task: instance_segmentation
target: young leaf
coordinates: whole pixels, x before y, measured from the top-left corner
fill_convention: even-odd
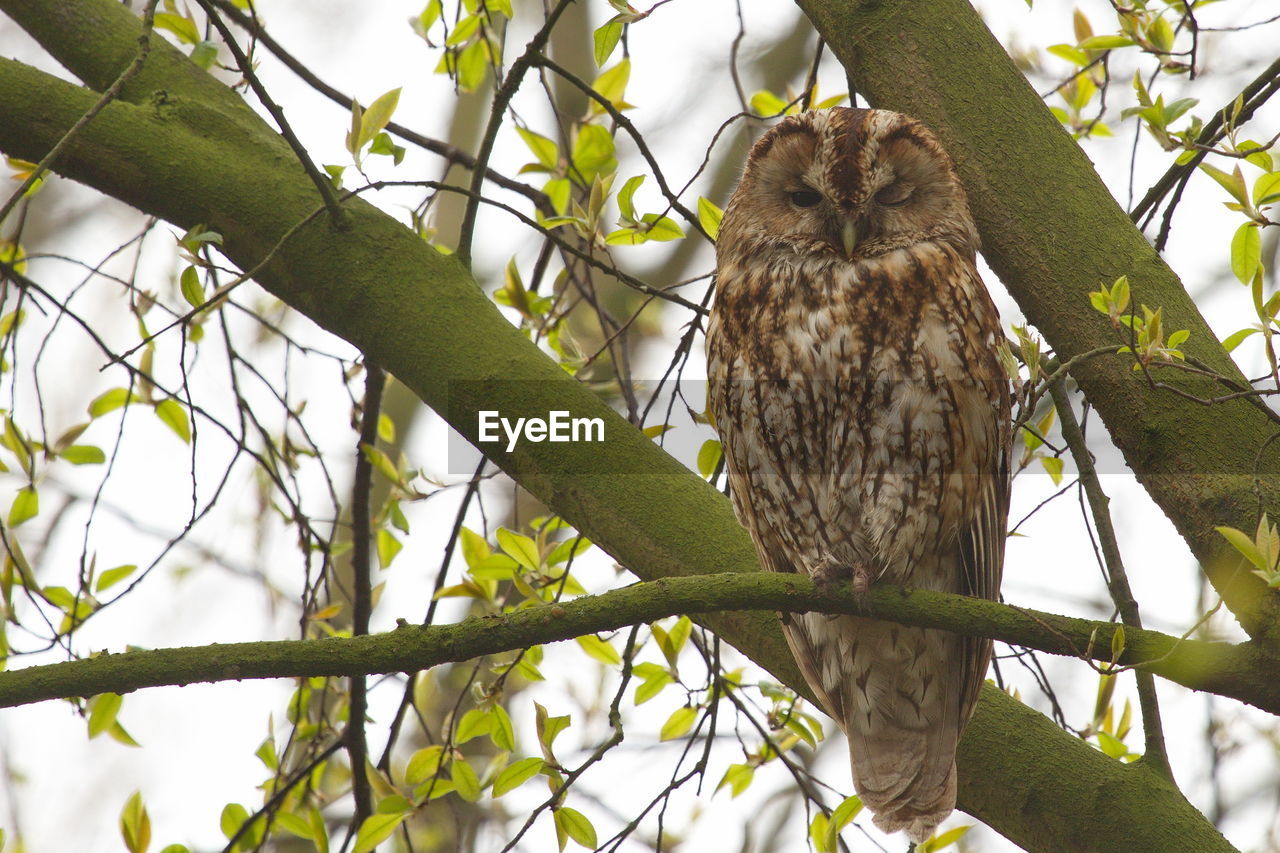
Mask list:
[[[688,733],[696,720],[698,708],[690,706],[684,706],[674,711],[660,729],[660,740],[665,741],[677,739]]]
[[[632,199],[635,191],[644,181],[647,176],[637,175],[627,180],[619,192],[618,197],[618,205],[624,222],[633,222],[637,219]]]
[[[601,73],[596,79],[593,85],[594,90],[618,109],[623,109],[626,105],[623,100],[626,86],[629,81],[631,66],[630,59],[625,58],[617,64]]]
[[[488,734],[492,728],[492,717],[489,709],[473,708],[464,713],[456,727],[454,734],[454,743],[460,745],[478,736]]]
[[[492,723],[489,734],[491,741],[500,749],[509,752],[515,750],[515,736],[512,721],[506,709],[501,704],[494,704],[491,709],[491,715]]]
[[[555,811],[555,821],[558,828],[563,830],[570,838],[583,847],[594,850],[598,845],[596,832],[592,824],[586,817],[576,810],[566,806],[562,806]]]
[[[553,171],[558,167],[559,153],[558,146],[553,140],[522,127],[517,126],[516,130],[537,159],[539,165],[547,171]]]
[[[191,444],[191,429],[185,407],[176,398],[167,398],[156,403],[154,409],[158,418],[168,426],[184,443]]]
[[[119,823],[125,846],[130,853],[145,853],[151,842],[151,825],[149,816],[143,803],[140,791],[135,791],[129,798],[121,811]]]
[[[491,791],[491,795],[496,798],[518,787],[539,773],[545,765],[544,759],[536,757],[529,757],[515,762],[503,769],[495,779]]]
[[[538,571],[541,561],[536,543],[531,538],[500,527],[496,535],[499,544],[503,551],[518,562],[521,566],[530,571]]]
[[[106,731],[115,723],[117,715],[122,705],[123,697],[114,693],[103,693],[94,697],[89,702],[89,715],[87,723],[88,735],[91,739]]]
[[[614,51],[621,37],[624,25],[616,19],[608,22],[594,31],[593,38],[593,54],[597,67],[602,67]]]
[[[362,823],[356,836],[354,848],[354,853],[372,853],[379,844],[391,836],[395,831],[409,816],[410,812],[403,812],[398,814],[376,813],[369,816]]]
[[[465,760],[455,759],[450,766],[450,775],[456,791],[463,799],[469,802],[477,802],[481,793],[480,782],[474,770]]]
[[[713,241],[717,239],[720,226],[723,216],[723,211],[712,202],[704,197],[699,196],[697,209],[698,221]]]
[[[621,665],[621,656],[611,644],[595,635],[591,634],[577,637],[576,641],[589,656],[606,665]]]
[[[8,517],[8,523],[10,527],[16,527],[36,516],[39,511],[39,496],[34,487],[28,486],[20,489],[13,501]]]
[[[1243,223],[1236,231],[1231,242],[1231,267],[1233,272],[1242,283],[1247,285],[1251,283],[1261,263],[1261,242],[1260,229],[1254,221]]]

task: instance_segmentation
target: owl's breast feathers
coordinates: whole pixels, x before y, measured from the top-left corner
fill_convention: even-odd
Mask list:
[[[972,522],[980,491],[1000,490],[1007,434],[1008,384],[995,350],[999,332],[996,313],[971,261],[945,242],[927,242],[854,263],[831,254],[798,256],[772,252],[769,264],[720,260],[716,312],[708,334],[710,397],[725,447],[739,516],[753,533],[762,522],[783,545],[773,569],[813,572],[824,553],[842,563],[868,562],[886,579],[933,588],[982,594],[975,586],[928,572],[927,551],[950,546]]]

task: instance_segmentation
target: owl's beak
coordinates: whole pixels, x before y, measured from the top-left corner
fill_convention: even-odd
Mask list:
[[[853,254],[858,242],[859,235],[856,220],[851,217],[844,221],[840,234],[842,246],[847,257],[852,258]]]

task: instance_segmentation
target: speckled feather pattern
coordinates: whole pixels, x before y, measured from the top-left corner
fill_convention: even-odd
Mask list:
[[[895,112],[839,108],[787,118],[757,142],[723,220],[718,245],[716,300],[707,335],[710,404],[723,442],[734,505],[767,570],[802,572],[823,582],[852,577],[856,588],[876,580],[991,598],[998,596],[1008,506],[1009,392],[996,347],[1000,336],[997,313],[975,269],[977,234],[952,163],[927,127]],[[881,828],[924,840],[955,806],[955,747],[973,708],[990,659],[990,642],[855,617],[804,614],[786,620],[787,639],[810,685],[849,738],[855,786]],[[858,235],[851,252],[840,236],[847,222]]]

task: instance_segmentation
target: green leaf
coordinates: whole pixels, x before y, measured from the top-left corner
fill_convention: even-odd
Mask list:
[[[1261,241],[1260,230],[1253,221],[1242,224],[1236,231],[1231,242],[1231,267],[1233,272],[1242,283],[1247,285],[1251,283],[1261,264]]]
[[[650,212],[641,218],[642,222],[647,224],[646,239],[661,242],[679,239],[685,236],[683,231],[679,225],[669,217]]]
[[[492,742],[500,749],[510,752],[515,750],[515,736],[512,721],[506,709],[501,704],[494,704],[491,709],[492,723],[489,734]]]
[[[562,806],[555,811],[554,819],[557,826],[570,838],[580,845],[593,850],[598,846],[597,835],[593,825],[586,817],[576,810],[566,806]]]
[[[297,837],[307,840],[316,841],[312,826],[307,819],[293,812],[280,811],[276,814],[274,822],[275,826]]]
[[[1064,461],[1059,457],[1052,457],[1047,456],[1039,458],[1043,467],[1050,476],[1052,481],[1055,486],[1060,485],[1063,478]]]
[[[954,844],[971,829],[973,825],[965,825],[948,830],[929,839],[917,848],[919,853],[935,853]]]
[[[249,817],[249,812],[242,804],[232,802],[223,807],[219,820],[220,828],[225,837],[229,839],[237,834]]]
[[[133,574],[137,570],[137,565],[131,564],[126,564],[106,570],[99,575],[95,585],[95,592],[102,592]]]
[[[828,845],[828,833],[829,823],[827,815],[818,810],[810,821],[808,836],[817,853],[830,853],[834,849]]]
[[[779,115],[787,110],[787,103],[768,90],[759,90],[752,95],[749,102],[750,108],[758,115],[767,117]]]
[[[403,545],[389,529],[379,528],[375,535],[375,545],[380,568],[385,569],[390,566],[396,555],[402,550]]]
[[[426,747],[415,752],[411,757],[405,769],[405,783],[415,786],[436,775],[441,765],[444,754],[444,749],[442,745],[437,744]]]
[[[528,571],[538,571],[541,561],[536,543],[531,538],[500,527],[496,535],[497,541],[502,550]]]
[[[467,565],[472,568],[492,553],[491,548],[487,541],[469,528],[463,527],[460,532],[460,539],[462,554]]]
[[[619,208],[624,221],[632,222],[637,219],[632,199],[635,191],[646,179],[646,175],[637,175],[627,180],[619,192],[618,197]]]
[[[127,800],[121,812],[119,822],[121,832],[126,848],[131,853],[145,853],[151,843],[151,825],[149,816],[144,805],[140,791],[135,791]]]
[[[19,490],[13,501],[8,517],[8,523],[10,527],[16,527],[36,516],[39,511],[39,498],[36,489],[30,485]]]
[[[672,713],[660,729],[660,740],[665,741],[677,739],[688,733],[696,720],[698,711],[697,707],[683,706]]]
[[[577,637],[576,641],[589,656],[606,665],[619,665],[622,661],[620,654],[611,644],[595,635],[591,634]]]
[[[1080,40],[1077,46],[1085,50],[1106,50],[1131,46],[1136,43],[1131,39],[1117,34],[1094,36]]]
[[[597,67],[603,66],[615,49],[621,37],[623,30],[623,24],[616,20],[612,20],[593,31],[593,55]]]
[[[155,404],[154,409],[157,416],[163,422],[185,443],[190,444],[191,440],[191,433],[190,424],[185,407],[176,398],[168,398]]]
[[[659,667],[659,672],[644,679],[635,691],[634,701],[637,706],[643,704],[656,696],[668,685],[674,683],[674,679],[670,672]]]
[[[623,99],[630,75],[631,63],[629,58],[625,58],[617,64],[599,74],[593,85],[594,90],[618,109],[622,109],[625,105]]]
[[[361,443],[360,449],[370,464],[392,483],[400,483],[403,478],[388,455],[380,449],[372,445]]]
[[[1086,52],[1073,45],[1065,44],[1056,44],[1046,48],[1049,53],[1067,61],[1068,62],[1081,67],[1088,65],[1091,59]]]
[[[499,797],[521,785],[538,774],[545,765],[544,759],[536,757],[530,757],[520,760],[506,767],[495,779],[490,794],[495,798]]]
[[[1256,568],[1268,571],[1273,567],[1268,565],[1264,556],[1251,537],[1237,529],[1225,526],[1219,526],[1214,529],[1221,535]]]
[[[579,535],[558,544],[548,556],[546,560],[547,565],[554,566],[564,563],[584,553],[591,548],[593,543],[587,537]]]
[[[401,88],[396,88],[385,93],[377,98],[362,114],[357,150],[373,140],[388,124],[398,105]]]
[[[697,457],[697,467],[700,474],[706,479],[712,477],[721,461],[722,455],[722,445],[718,439],[707,439],[700,448]]]
[[[193,307],[200,307],[204,302],[204,290],[195,266],[189,265],[182,272],[180,278],[180,290],[185,300]]]
[[[453,742],[460,745],[478,736],[487,734],[491,731],[492,723],[492,718],[488,709],[474,708],[464,713],[457,725],[454,734]]]
[[[753,780],[754,774],[754,766],[745,763],[731,764],[726,770],[717,786],[716,791],[728,785],[731,792],[731,798],[736,798],[748,788]]]
[[[408,812],[396,814],[375,813],[366,818],[362,823],[356,837],[354,848],[354,853],[371,853],[383,841],[390,837],[395,831],[409,816]]]
[[[92,698],[88,704],[89,714],[87,722],[88,734],[90,739],[94,738],[108,730],[115,722],[123,701],[123,696],[113,693],[103,693]]]
[[[574,177],[579,179],[585,185],[590,185],[598,175],[613,172],[617,166],[613,138],[606,128],[593,124],[580,126],[573,144],[571,158],[577,173]]]
[[[107,460],[104,452],[100,447],[89,445],[71,445],[60,451],[58,456],[69,463],[74,465],[101,464]]]
[[[91,418],[96,418],[136,401],[137,397],[133,395],[125,388],[114,388],[103,393],[93,400],[88,407],[88,413]]]
[[[482,19],[479,13],[469,15],[458,22],[450,34],[444,45],[451,47],[461,45],[478,32]]]
[[[535,156],[539,164],[548,171],[553,171],[558,167],[559,159],[559,147],[553,140],[522,127],[517,126],[516,131],[525,142]]]
[[[1232,334],[1222,341],[1222,346],[1227,352],[1231,352],[1236,348],[1246,339],[1252,335],[1260,333],[1261,330],[1257,328],[1244,328]]]
[[[718,234],[723,215],[723,210],[704,197],[699,196],[697,208],[697,214],[699,222],[710,238],[714,241],[718,238]]]
[[[169,13],[155,13],[154,18],[154,28],[162,30],[166,30],[176,35],[181,42],[188,44],[196,44],[201,40],[199,31],[192,19]]]
[[[1240,168],[1236,166],[1233,172],[1229,174],[1206,163],[1201,163],[1199,168],[1221,185],[1234,198],[1243,205],[1248,205],[1250,200]]]
[[[859,796],[854,795],[847,798],[833,810],[830,819],[829,827],[836,835],[856,817],[863,810],[863,804]]]
[[[195,44],[189,57],[193,63],[203,69],[207,70],[211,68],[216,60],[218,53],[218,46],[216,42],[206,40],[202,40]]]
[[[1255,181],[1253,189],[1253,199],[1255,206],[1259,207],[1280,201],[1280,171],[1263,174]]]
[[[456,791],[463,799],[469,802],[477,802],[481,793],[480,782],[473,768],[464,760],[455,758],[450,767],[450,776]]]

